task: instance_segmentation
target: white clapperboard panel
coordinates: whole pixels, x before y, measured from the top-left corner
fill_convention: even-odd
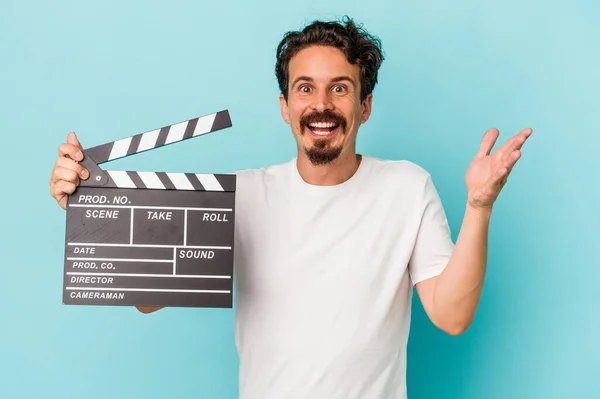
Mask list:
[[[67,208],[63,294],[63,303],[77,305],[126,305],[192,307],[232,307],[234,228],[236,175],[121,171],[103,171],[98,164],[184,140],[232,126],[229,114],[226,110],[84,150],[82,165],[90,171],[90,177],[82,181],[75,192],[69,197]]]

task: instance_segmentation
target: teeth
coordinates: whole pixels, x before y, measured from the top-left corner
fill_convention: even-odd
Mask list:
[[[310,124],[308,125],[312,128],[331,128],[335,126],[336,126],[336,124],[332,122],[318,122],[316,123]]]

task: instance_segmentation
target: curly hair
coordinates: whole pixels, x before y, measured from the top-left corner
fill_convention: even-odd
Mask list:
[[[311,46],[318,45],[330,46],[340,49],[344,54],[349,63],[360,66],[360,96],[361,102],[372,92],[377,82],[379,69],[384,59],[384,56],[380,39],[370,34],[349,17],[345,17],[340,21],[335,22],[315,21],[300,31],[291,31],[286,33],[277,48],[277,58],[275,70],[280,90],[287,102],[288,96],[289,72],[289,65],[291,58],[301,50]]]

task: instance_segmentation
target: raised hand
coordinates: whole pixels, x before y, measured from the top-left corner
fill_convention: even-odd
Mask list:
[[[67,138],[67,143],[59,145],[58,154],[59,156],[52,171],[49,183],[50,187],[50,193],[58,203],[61,208],[66,209],[68,195],[73,194],[81,179],[87,179],[90,173],[77,162],[83,160],[83,149],[76,136],[72,131]],[[67,155],[72,159],[66,158]]]
[[[514,166],[521,156],[521,149],[523,145],[532,133],[532,129],[526,128],[508,140],[498,149],[492,153],[490,153],[499,135],[499,131],[494,128],[486,132],[481,142],[479,150],[473,159],[466,172],[465,179],[468,195],[468,205],[476,209],[490,209],[504,186]]]

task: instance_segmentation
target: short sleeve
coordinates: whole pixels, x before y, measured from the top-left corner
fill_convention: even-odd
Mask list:
[[[416,240],[409,263],[409,272],[413,285],[424,280],[437,276],[443,271],[447,264],[454,248],[454,244],[451,237],[451,233],[447,219],[441,200],[432,180],[430,175],[427,175],[424,185],[421,198],[422,204],[421,208],[422,212]]]

